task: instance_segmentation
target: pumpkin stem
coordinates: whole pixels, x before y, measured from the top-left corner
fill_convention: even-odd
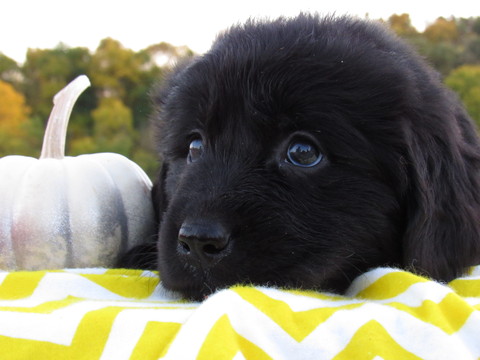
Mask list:
[[[65,142],[68,123],[74,104],[80,95],[90,84],[88,77],[84,75],[80,75],[55,95],[53,101],[54,105],[49,118],[44,136],[40,159],[51,158],[60,159],[64,158],[65,152]]]

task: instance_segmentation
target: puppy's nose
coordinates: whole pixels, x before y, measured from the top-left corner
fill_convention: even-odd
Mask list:
[[[190,260],[200,261],[203,267],[208,267],[213,265],[228,254],[229,235],[224,226],[217,222],[209,221],[185,221],[180,228],[178,238],[178,251]]]

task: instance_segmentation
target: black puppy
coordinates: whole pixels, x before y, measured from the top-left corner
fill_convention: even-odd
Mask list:
[[[178,67],[157,95],[160,151],[164,164],[154,190],[154,199],[159,214],[158,267],[165,286],[190,298],[199,299],[216,290],[237,283],[247,283],[300,288],[343,291],[353,278],[372,267],[386,265],[399,266],[446,282],[459,275],[469,266],[480,263],[480,210],[479,141],[472,123],[454,95],[442,86],[438,75],[404,43],[380,25],[353,19],[301,15],[296,18],[265,22],[251,21],[242,26],[234,27],[219,37],[208,53]]]

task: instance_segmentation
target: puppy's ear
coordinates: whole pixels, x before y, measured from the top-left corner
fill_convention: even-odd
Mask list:
[[[153,185],[151,195],[156,218],[157,224],[160,224],[162,218],[162,214],[165,212],[168,205],[168,201],[166,196],[165,185],[166,176],[168,171],[168,164],[164,161],[161,167],[158,175]]]
[[[145,243],[136,246],[121,256],[117,262],[116,266],[122,268],[145,269],[157,270],[157,236],[147,239]],[[164,188],[165,179],[167,171],[167,164],[164,162],[159,172],[159,174],[151,190],[151,194],[157,225],[157,230],[158,232],[158,227],[161,221],[161,217],[167,206]]]
[[[406,198],[407,223],[403,241],[405,267],[438,280],[449,281],[465,272],[467,267],[480,263],[480,155],[478,139],[471,121],[459,105],[452,105],[456,110],[430,118],[416,123],[410,122],[405,138],[408,143],[408,160],[410,183]]]

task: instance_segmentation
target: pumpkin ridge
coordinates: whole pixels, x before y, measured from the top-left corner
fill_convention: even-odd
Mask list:
[[[98,160],[98,155],[101,154],[96,154],[97,156],[93,156],[83,155],[84,159],[96,164],[100,168],[111,183],[113,184],[112,189],[114,189],[115,195],[115,199],[116,203],[121,231],[119,253],[123,254],[127,250],[128,246],[129,228],[127,214],[127,209],[124,202],[123,195],[116,180],[107,167],[104,162]]]
[[[0,169],[0,173],[2,173],[2,180],[4,185],[11,189],[11,191],[0,192],[0,204],[3,204],[0,208],[0,269],[5,270],[11,270],[17,268],[17,262],[15,254],[12,230],[14,208],[6,205],[11,204],[21,189],[16,181],[24,175],[37,159],[16,155],[11,155],[6,157],[2,158]],[[17,165],[21,162],[22,166]],[[13,166],[13,172],[11,169]]]
[[[104,167],[95,160],[95,154],[76,157],[65,157],[66,177],[70,180],[67,195],[69,207],[68,212],[73,216],[70,224],[73,234],[73,253],[75,265],[86,266],[88,258],[89,266],[105,266],[112,264],[111,257],[120,250],[122,242],[127,243],[126,221],[125,208],[119,200],[120,194],[113,181]],[[114,245],[111,239],[116,239]]]
[[[33,270],[62,268],[68,266],[68,240],[71,236],[69,228],[69,215],[65,205],[66,197],[61,191],[65,186],[66,182],[61,173],[65,172],[60,159],[45,159],[33,163],[24,174],[19,183],[19,191],[16,195],[16,199],[12,212],[12,232],[13,246],[17,267],[22,269]],[[49,182],[36,183],[38,178],[45,178],[47,174],[55,174],[61,176],[56,176]],[[45,222],[51,222],[50,227],[44,227]]]

